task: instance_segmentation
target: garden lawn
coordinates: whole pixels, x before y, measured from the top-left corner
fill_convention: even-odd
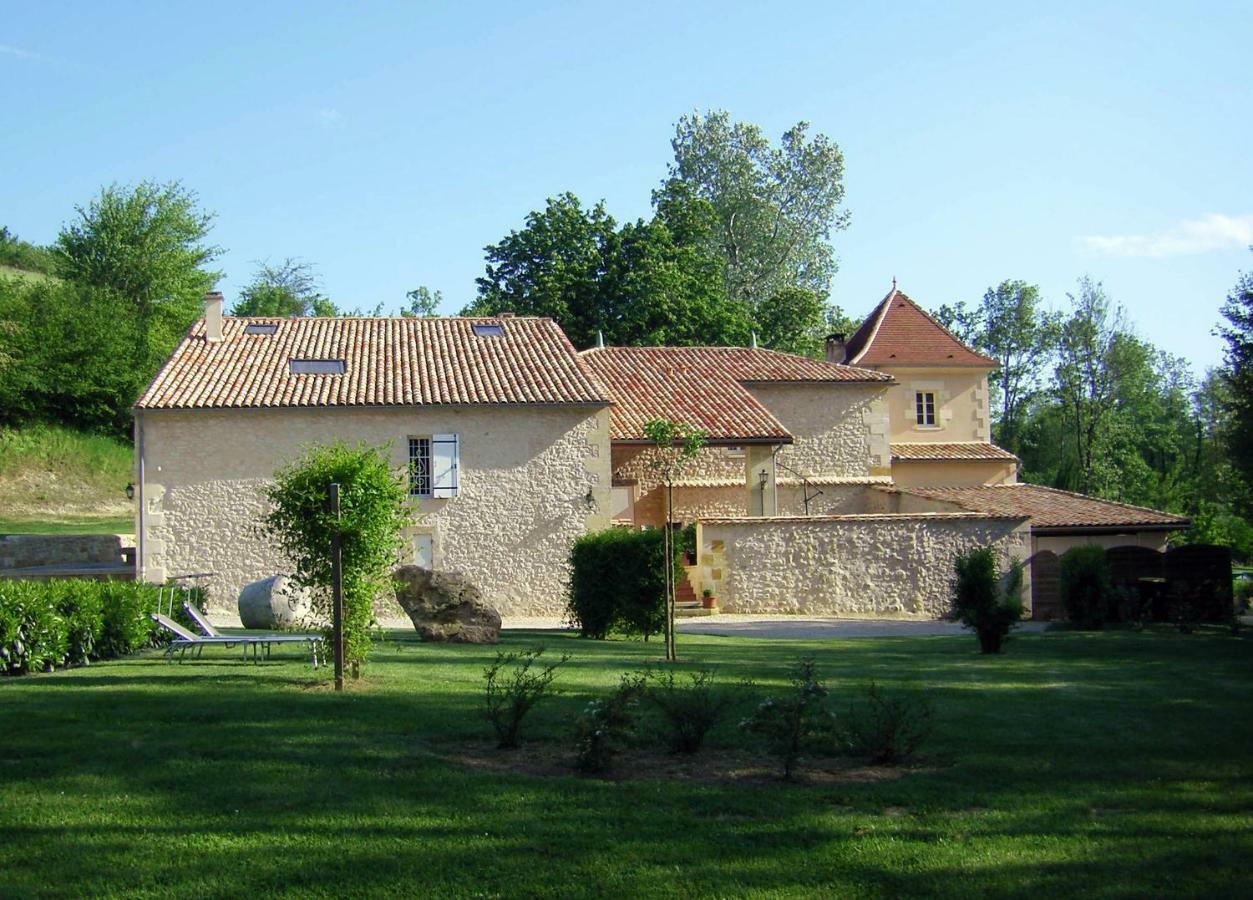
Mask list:
[[[198,663],[166,665],[156,654],[47,675],[0,680],[0,896],[82,895],[517,896],[814,896],[1233,896],[1253,894],[1253,774],[1249,692],[1253,641],[1221,634],[1051,632],[1014,639],[1003,657],[980,657],[973,636],[802,642],[679,635],[682,656],[714,668],[725,682],[749,675],[765,690],[778,689],[800,654],[816,656],[838,707],[867,679],[909,690],[925,687],[937,708],[937,732],[916,765],[893,779],[817,785],[693,782],[529,775],[467,768],[446,758],[448,749],[491,737],[479,714],[482,670],[494,649],[420,644],[398,633],[377,648],[362,681],[340,696],[294,655],[254,667],[224,652]],[[573,655],[557,679],[562,694],[542,702],[524,728],[524,739],[569,743],[570,721],[592,697],[605,693],[623,672],[658,658],[659,644],[584,641],[564,634],[509,632],[503,644],[516,650],[540,642]],[[750,746],[730,720],[710,737],[714,747]]]

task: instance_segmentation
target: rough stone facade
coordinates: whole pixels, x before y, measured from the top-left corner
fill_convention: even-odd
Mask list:
[[[1026,520],[966,514],[927,513],[912,515],[883,515],[703,520],[699,526],[701,585],[713,591],[722,610],[736,613],[937,618],[946,610],[954,560],[962,552],[981,546],[995,546],[1004,563],[1012,559],[1026,561],[1030,554],[1030,536]],[[1030,602],[1030,584],[1023,591],[1024,604]]]
[[[608,525],[609,483],[608,409],[544,406],[490,407],[465,407],[244,410],[218,411],[148,411],[142,415],[144,538],[140,551],[141,577],[154,581],[189,572],[212,572],[210,609],[233,613],[238,592],[248,582],[287,571],[290,565],[254,530],[267,508],[261,491],[275,470],[298,457],[305,446],[337,440],[388,447],[398,472],[407,468],[408,437],[454,432],[460,436],[459,494],[456,498],[417,500],[408,539],[431,537],[434,568],[464,571],[477,582],[486,600],[506,615],[553,615],[563,608],[569,548],[576,536]]]

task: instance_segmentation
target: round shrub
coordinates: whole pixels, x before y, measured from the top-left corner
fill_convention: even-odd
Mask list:
[[[567,604],[567,619],[584,636],[602,640],[613,630],[642,635],[645,640],[664,629],[665,621],[664,572],[664,536],[660,530],[640,531],[623,528],[612,528],[579,537],[573,546],[570,559],[571,575]]]
[[[1116,602],[1110,569],[1104,548],[1097,546],[1081,546],[1072,548],[1062,555],[1059,562],[1060,592],[1069,620],[1075,627],[1083,629],[1100,629],[1114,617]]]
[[[1023,611],[1020,597],[1023,579],[1021,566],[1015,563],[1004,576],[998,571],[994,551],[990,548],[979,548],[960,555],[955,559],[955,575],[951,588],[951,602],[950,617],[976,632],[983,654],[999,653],[1009,632],[1021,618]]]

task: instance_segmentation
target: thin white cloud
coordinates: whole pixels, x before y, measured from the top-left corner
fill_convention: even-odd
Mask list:
[[[1253,215],[1230,216],[1214,213],[1196,219],[1186,220],[1167,230],[1156,234],[1138,235],[1084,236],[1077,239],[1084,250],[1097,254],[1113,256],[1160,258],[1198,254],[1217,250],[1242,248],[1253,244]]]
[[[41,54],[10,45],[0,44],[0,54],[22,59],[34,61],[53,61],[48,57],[46,57]]]
[[[337,127],[343,123],[343,116],[339,110],[334,108],[327,107],[316,110],[316,119],[319,125],[328,128]]]

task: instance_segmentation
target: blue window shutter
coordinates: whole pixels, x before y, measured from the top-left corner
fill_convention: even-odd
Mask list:
[[[459,482],[459,436],[455,434],[434,434],[431,440],[432,474],[432,498],[452,498],[458,496]]]

